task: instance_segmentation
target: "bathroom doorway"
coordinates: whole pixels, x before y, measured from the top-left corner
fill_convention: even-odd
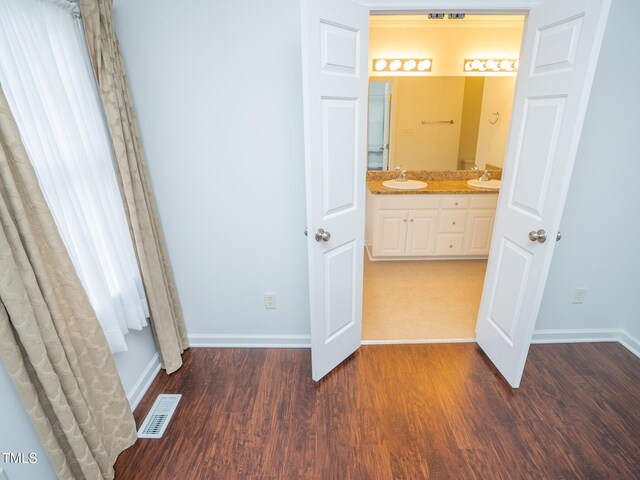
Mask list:
[[[473,15],[430,18],[426,15],[370,16],[368,158],[363,299],[363,344],[404,343],[474,342],[476,323],[483,287],[499,189],[487,188],[499,185],[505,154],[525,15]],[[428,188],[413,192],[384,187],[383,182],[399,178],[404,170],[406,179],[424,181]],[[473,188],[467,181],[481,178],[488,181]]]

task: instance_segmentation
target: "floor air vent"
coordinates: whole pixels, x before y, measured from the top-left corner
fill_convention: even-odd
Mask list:
[[[157,398],[151,410],[145,419],[138,432],[138,438],[160,438],[164,433],[171,418],[177,407],[182,395],[178,394],[160,394]]]

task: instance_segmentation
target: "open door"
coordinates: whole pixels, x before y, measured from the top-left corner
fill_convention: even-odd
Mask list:
[[[362,292],[364,249],[364,215],[367,142],[366,138],[368,78],[367,60],[369,19],[368,9],[346,0],[302,0],[302,45],[308,248],[312,357],[312,377],[318,381],[360,346],[362,325]]]
[[[523,59],[520,63],[500,197],[482,298],[476,330],[478,343],[513,388],[519,386],[547,277],[579,141],[586,108],[611,0],[549,0],[532,9],[526,24],[523,42]]]

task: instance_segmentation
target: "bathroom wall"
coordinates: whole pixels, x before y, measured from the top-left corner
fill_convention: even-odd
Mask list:
[[[421,170],[428,164],[428,169],[441,170],[455,170],[457,166],[465,81],[465,77],[390,77],[393,83],[390,151],[391,155],[390,168],[398,167],[408,170]],[[421,122],[441,121],[443,120],[453,120],[454,124],[422,124]]]
[[[481,170],[488,163],[494,166],[503,167],[511,118],[511,112],[515,87],[516,77],[485,77],[483,95],[478,132],[478,140],[476,152],[476,163]],[[492,115],[499,111],[499,116]]]
[[[385,75],[372,71],[373,58],[431,58],[433,62],[431,76],[444,75],[448,76],[471,75],[463,71],[464,59],[471,58],[518,58],[521,44],[522,32],[522,25],[498,26],[480,26],[469,28],[470,20],[427,20],[424,15],[407,17],[411,20],[398,22],[393,26],[379,23],[386,20],[381,17],[372,17],[370,31],[369,65],[370,75]]]
[[[458,151],[458,168],[465,169],[471,168],[476,162],[476,156],[480,118],[482,107],[482,101],[485,79],[484,77],[465,77],[463,104],[461,119],[461,127]]]
[[[309,324],[308,282],[305,228],[305,201],[299,0],[276,0],[268,2],[213,2],[209,0],[191,0],[188,5],[172,0],[118,0],[114,2],[114,18],[130,80],[155,193],[189,333],[205,335],[204,341],[256,343],[285,338],[308,344]],[[263,292],[277,293],[277,310],[264,310]]]
[[[637,289],[640,284],[640,256],[638,252],[638,240],[640,236],[640,216],[637,211],[640,200],[640,175],[637,171],[640,95],[637,80],[640,76],[640,65],[631,59],[639,57],[640,49],[637,33],[637,20],[640,16],[640,3],[632,0],[614,0],[599,59],[561,227],[563,238],[557,245],[538,319],[536,330],[575,329],[608,329],[625,327],[640,339],[640,296]],[[584,304],[571,304],[575,287],[588,287]]]

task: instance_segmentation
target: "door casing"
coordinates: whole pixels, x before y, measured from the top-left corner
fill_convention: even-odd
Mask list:
[[[497,0],[489,1],[477,0],[473,2],[473,8],[470,8],[470,1],[456,0],[445,1],[441,0],[427,1],[416,10],[416,3],[404,1],[396,2],[369,0],[351,0],[355,3],[369,8],[369,15],[414,14],[425,14],[431,12],[449,12],[453,11],[468,14],[484,14],[505,15],[514,14],[527,15],[531,8],[543,2],[545,0]],[[525,63],[531,59],[532,51],[526,51],[521,47],[520,60]],[[391,341],[367,341],[362,344],[399,343]],[[493,261],[489,255],[488,262]],[[470,340],[461,340],[465,343]]]

